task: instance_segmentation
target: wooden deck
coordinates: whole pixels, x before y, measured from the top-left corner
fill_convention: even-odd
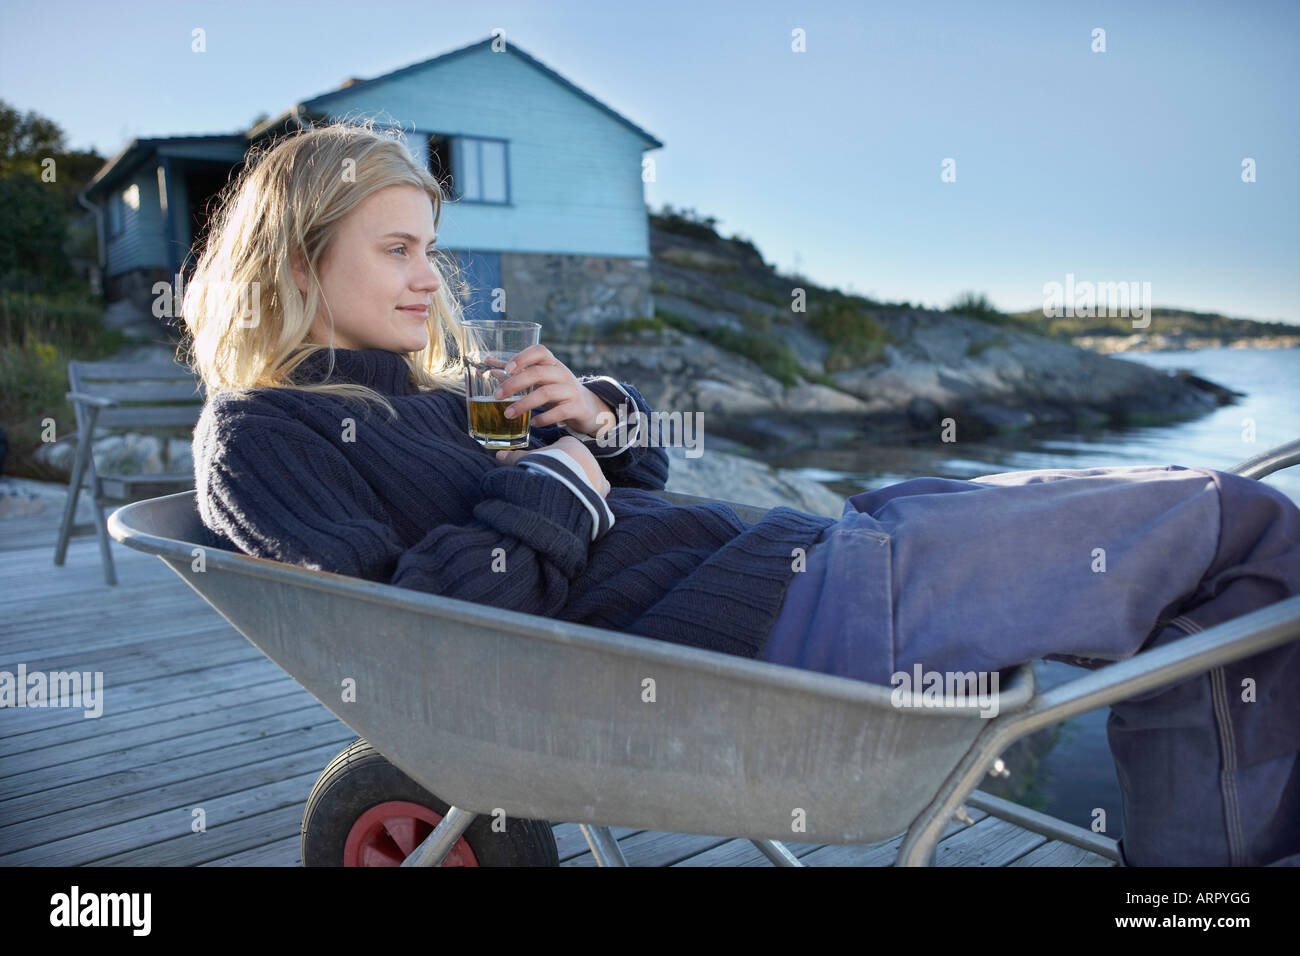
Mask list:
[[[105,586],[94,536],[75,537],[63,567],[52,565],[57,514],[0,521],[0,671],[103,671],[106,700],[102,717],[87,720],[79,708],[13,708],[0,711],[0,865],[118,865],[299,866],[299,828],[307,796],[325,764],[356,735],[232,628],[160,560],[112,542],[120,585]],[[973,824],[951,823],[936,855],[940,866],[1114,866],[1112,859],[1007,821],[1021,809],[977,791],[966,805]],[[615,835],[630,866],[772,866],[748,840],[615,828]],[[871,847],[786,843],[809,866],[889,866],[903,834]],[[596,865],[575,824],[556,824],[554,831],[562,866]],[[191,831],[195,807],[206,814],[206,831]],[[1100,840],[1086,830],[1070,828],[1083,842]]]

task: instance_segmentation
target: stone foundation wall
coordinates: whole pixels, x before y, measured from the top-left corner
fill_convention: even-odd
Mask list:
[[[158,282],[167,282],[170,289],[175,280],[165,267],[149,267],[130,270],[125,273],[108,277],[104,281],[105,301],[110,304],[124,300],[129,301],[134,308],[145,315],[152,315],[153,303],[156,297],[153,291],[153,285]]]
[[[533,321],[542,323],[542,341],[581,341],[611,323],[624,319],[653,316],[653,301],[650,290],[650,262],[648,258],[576,256],[503,252],[500,257],[507,316],[512,320]]]

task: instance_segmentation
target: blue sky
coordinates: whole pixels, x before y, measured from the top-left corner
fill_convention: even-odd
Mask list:
[[[1300,323],[1300,2],[923,2],[889,3],[666,0],[652,4],[589,2],[269,2],[134,0],[129,3],[0,0],[0,96],[22,111],[36,110],[61,124],[72,146],[114,155],[134,136],[230,132],[355,76],[372,77],[479,40],[499,26],[510,40],[665,142],[645,197],[656,210],[665,202],[717,217],[720,231],[745,235],[785,272],[796,266],[815,282],[882,298],[945,305],[962,290],[983,291],[1004,309],[1037,308],[1047,282],[1150,282],[1154,304]],[[207,30],[208,54],[200,59],[188,52],[193,26]],[[1240,181],[1245,157],[1256,160],[1256,183]],[[793,29],[806,31],[806,53],[791,52]],[[1106,30],[1106,52],[1092,53],[1092,30]],[[944,159],[956,160],[956,182],[940,181]]]

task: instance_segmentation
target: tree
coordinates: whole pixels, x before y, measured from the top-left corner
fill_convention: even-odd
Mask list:
[[[24,114],[0,99],[0,211],[0,281],[5,287],[50,291],[65,287],[75,276],[65,250],[71,218],[80,218],[85,214],[77,202],[77,193],[104,163],[99,153],[67,149],[64,133],[55,122],[32,111]],[[53,180],[44,172],[52,168]]]

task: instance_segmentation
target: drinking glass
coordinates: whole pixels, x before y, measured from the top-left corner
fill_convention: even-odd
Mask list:
[[[520,351],[539,342],[541,327],[539,323],[499,319],[480,319],[463,321],[464,342],[463,355],[466,372],[466,394],[469,435],[486,449],[510,449],[527,447],[529,442],[529,424],[532,408],[513,418],[506,417],[505,408],[531,391],[532,386],[498,400],[493,393],[499,383],[512,376],[504,372],[504,366]]]

